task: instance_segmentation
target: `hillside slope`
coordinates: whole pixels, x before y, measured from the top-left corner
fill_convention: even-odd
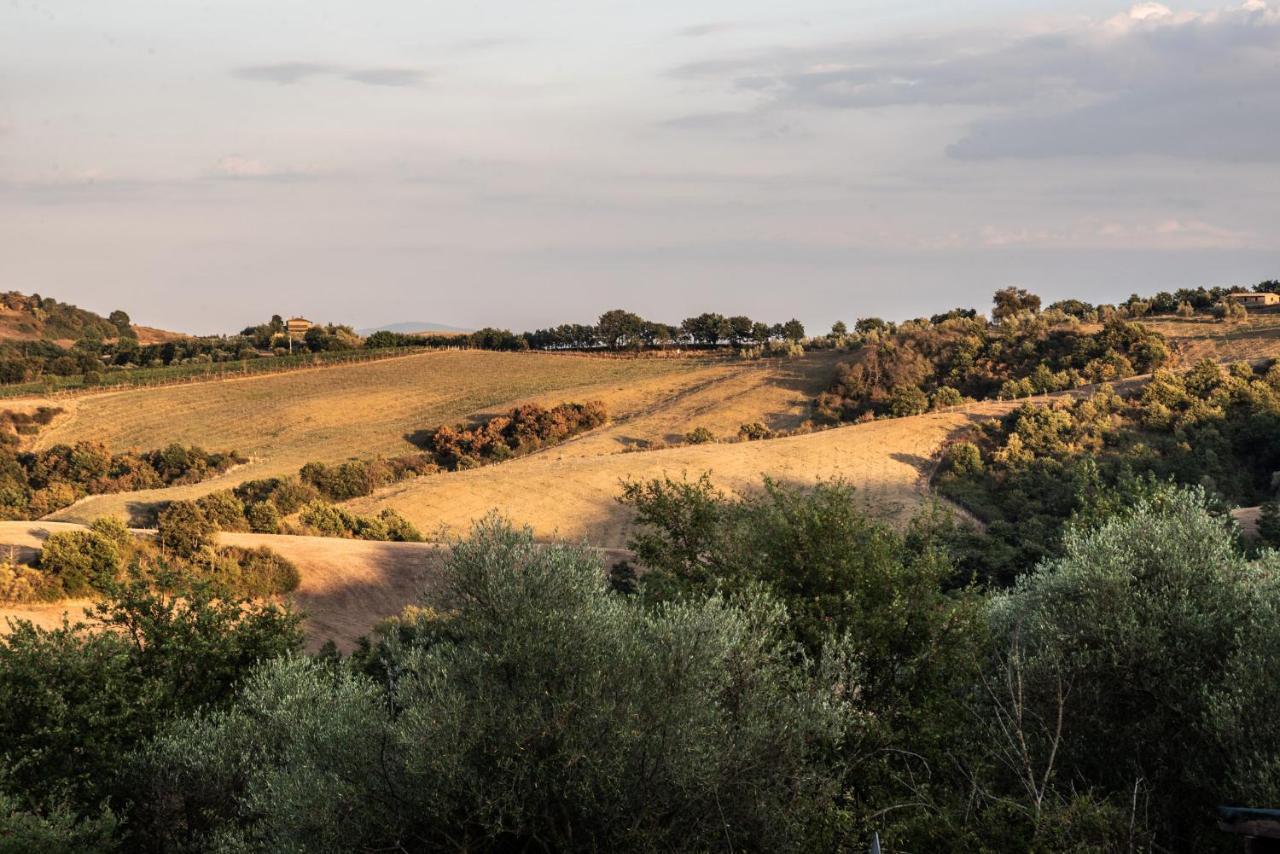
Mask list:
[[[350,651],[359,637],[366,635],[378,620],[401,612],[408,605],[432,601],[439,591],[447,548],[435,544],[374,542],[328,538],[232,533],[219,534],[221,543],[249,548],[268,547],[294,563],[300,574],[299,588],[285,598],[304,614],[307,648],[314,653],[326,640],[332,640],[344,651]],[[83,529],[81,525],[52,522],[0,522],[0,553],[30,561],[51,532]],[[47,628],[59,625],[64,618],[81,621],[92,600],[75,599],[46,604],[0,605],[0,635],[7,631],[6,620],[23,619]],[[621,558],[617,553],[602,552],[602,561],[610,562]]]
[[[565,538],[613,548],[625,546],[631,522],[630,512],[615,501],[624,481],[664,477],[696,477],[708,471],[717,486],[735,493],[757,488],[766,474],[778,481],[811,484],[817,479],[844,478],[858,488],[861,501],[872,516],[900,523],[910,518],[928,497],[927,480],[934,452],[951,433],[980,415],[976,412],[957,411],[853,425],[811,434],[758,442],[692,445],[634,453],[586,454],[577,446],[611,441],[608,432],[501,465],[421,478],[392,486],[351,504],[358,513],[392,507],[426,532],[444,528],[455,534],[494,508],[518,523],[530,525],[538,538]]]
[[[614,359],[555,354],[447,351],[418,354],[377,362],[235,380],[151,389],[136,389],[85,396],[63,403],[69,411],[38,437],[38,447],[89,439],[104,441],[112,448],[153,448],[173,442],[239,450],[254,461],[222,477],[189,487],[91,498],[55,516],[59,519],[82,521],[106,513],[125,515],[135,506],[176,498],[194,497],[253,478],[295,473],[307,461],[335,462],[354,457],[410,453],[416,449],[409,438],[424,430],[498,412],[525,401],[553,404],[573,400],[602,400],[618,423],[660,408],[660,404],[723,382],[750,381],[737,386],[740,403],[724,401],[707,420],[726,432],[735,432],[742,420],[754,420],[761,410],[778,414],[775,424],[793,424],[803,417],[810,389],[828,380],[829,364],[823,360],[773,367],[711,359]],[[676,425],[651,425],[645,437],[670,437]]]
[[[118,327],[110,320],[94,312],[50,298],[11,291],[0,294],[0,343],[11,341],[51,341],[66,346],[87,335],[108,339],[116,338],[124,326]],[[130,325],[136,337],[143,344],[169,340],[182,336],[167,331]]]

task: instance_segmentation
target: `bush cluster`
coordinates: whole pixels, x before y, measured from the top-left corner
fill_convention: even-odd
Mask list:
[[[0,413],[0,519],[38,519],[89,495],[141,490],[198,482],[221,473],[248,460],[236,452],[210,453],[198,447],[175,444],[154,451],[113,453],[100,442],[82,441],[71,445],[61,444],[37,451],[23,451],[20,436],[30,434],[49,423],[60,410],[44,408],[31,415],[7,411]]]
[[[525,404],[473,428],[444,426],[436,429],[426,441],[426,448],[440,467],[449,470],[466,469],[519,456],[563,441],[607,422],[607,412],[603,403],[594,401],[586,403],[564,403],[548,409],[535,404]]]
[[[1051,406],[1024,405],[1001,420],[972,429],[945,448],[936,483],[941,492],[975,514],[984,524],[991,542],[983,545],[970,564],[973,571],[1006,577],[1057,552],[1066,522],[1073,517],[1093,517],[1109,509],[1099,504],[1142,491],[1149,478],[1205,487],[1213,498],[1232,506],[1253,506],[1276,498],[1275,472],[1280,471],[1280,367],[1239,364],[1226,368],[1207,360],[1183,374],[1159,370],[1138,394],[1123,399],[1106,387],[1085,400],[1059,400]]]
[[[407,479],[435,472],[439,467],[429,456],[417,454],[387,458],[379,458],[372,460],[353,460],[335,465],[313,462],[302,467],[299,474],[301,481],[315,489],[320,495],[333,501],[344,501],[369,495],[378,488]]]
[[[296,532],[302,534],[342,538],[400,542],[423,542],[423,536],[411,523],[393,509],[383,509],[377,516],[371,517],[358,515],[338,506],[321,502],[312,502],[303,506],[298,516],[299,528]]]
[[[342,494],[322,491],[303,479],[290,477],[247,481],[234,489],[211,493],[193,501],[173,501],[160,511],[157,518],[160,543],[179,558],[189,559],[208,550],[217,531],[251,531],[255,533],[312,535],[403,542],[422,542],[423,536],[413,525],[393,510],[385,509],[376,517],[360,516],[324,500],[325,496],[337,497]],[[388,461],[378,460],[372,464],[356,463],[332,467],[309,464],[303,471],[363,471],[384,465]],[[409,471],[414,469],[387,467],[387,471]],[[297,514],[296,523],[290,523],[286,518]]]
[[[249,550],[232,547],[215,548],[213,534],[216,529],[200,515],[198,507],[192,502],[176,502],[160,514],[160,528],[155,542],[136,539],[123,522],[111,517],[100,517],[84,530],[53,532],[44,543],[35,566],[27,566],[8,561],[0,565],[0,602],[52,601],[69,597],[97,597],[112,592],[130,572],[139,578],[156,579],[161,567],[208,581],[230,595],[265,596],[294,591],[300,579],[294,565],[268,549]]]
[[[1053,324],[1045,315],[1013,314],[997,325],[979,318],[949,317],[939,322],[918,321],[898,325],[893,333],[872,332],[850,361],[839,367],[832,387],[814,401],[814,418],[830,423],[873,417],[904,417],[959,404],[966,398],[1015,398],[1064,390],[1082,385],[1117,380],[1157,369],[1169,359],[1163,336],[1137,323],[1113,320],[1096,332],[1085,332],[1072,322]]]

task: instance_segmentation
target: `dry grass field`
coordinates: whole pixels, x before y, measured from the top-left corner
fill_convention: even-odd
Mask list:
[[[444,351],[367,363],[265,376],[150,389],[132,389],[49,402],[69,410],[38,436],[39,446],[89,439],[105,441],[112,449],[160,447],[173,441],[211,449],[235,449],[251,457],[251,463],[205,483],[172,489],[92,497],[54,516],[60,520],[85,521],[106,513],[129,517],[135,508],[164,500],[193,497],[253,478],[292,473],[308,461],[334,462],[356,457],[410,453],[416,449],[408,438],[416,431],[492,413],[525,401],[604,400],[616,417],[625,418],[684,391],[746,369],[741,364],[709,359],[613,359],[551,354],[516,354],[475,351]],[[43,401],[14,401],[12,409],[29,408]]]
[[[1280,314],[1254,314],[1241,324],[1226,324],[1207,318],[1184,319],[1163,317],[1141,321],[1165,335],[1173,345],[1178,366],[1188,367],[1205,358],[1221,362],[1280,357]]]
[[[431,600],[439,590],[446,548],[435,544],[374,542],[327,538],[227,533],[219,535],[223,544],[254,548],[266,545],[298,566],[301,578],[300,587],[286,598],[305,616],[306,647],[312,652],[331,639],[346,653],[379,619],[399,613],[408,605]],[[0,555],[30,561],[50,532],[83,528],[75,523],[41,522],[0,522]],[[91,600],[76,599],[47,604],[0,605],[0,635],[8,629],[6,620],[24,619],[46,628],[56,627],[63,619],[82,620]],[[621,556],[604,552],[602,560],[616,560]]]
[[[597,546],[617,548],[625,545],[631,520],[630,513],[615,501],[624,480],[690,476],[708,472],[716,486],[736,494],[758,488],[765,474],[783,482],[811,484],[817,479],[843,478],[856,485],[865,508],[876,517],[900,523],[908,519],[928,496],[926,482],[934,454],[946,437],[977,415],[954,412],[867,423],[768,441],[683,446],[634,453],[604,452],[611,444],[622,444],[635,432],[630,424],[613,426],[574,442],[498,466],[420,478],[390,487],[352,503],[352,509],[365,513],[391,506],[428,533],[443,529],[456,535],[493,508],[515,521],[532,527],[537,537],[583,540]],[[583,453],[583,447],[596,447],[602,453]]]

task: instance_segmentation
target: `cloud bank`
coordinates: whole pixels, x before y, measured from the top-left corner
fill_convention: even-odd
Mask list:
[[[891,108],[962,108],[974,116],[946,151],[958,160],[1141,155],[1252,161],[1280,161],[1280,11],[1261,0],[1250,0],[1238,7],[1203,13],[1177,12],[1159,3],[1142,3],[1115,17],[993,33],[961,31],[882,43],[843,43],[688,64],[674,72],[681,78],[724,82],[734,90],[761,98],[757,112],[784,110],[867,110]]]

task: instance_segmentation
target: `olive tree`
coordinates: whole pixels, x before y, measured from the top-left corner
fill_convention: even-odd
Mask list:
[[[1071,530],[1063,541],[1063,557],[1044,563],[991,605],[991,621],[1003,650],[1001,670],[1016,664],[1016,691],[999,691],[1005,709],[1021,708],[1019,718],[1049,723],[1027,744],[1041,753],[1041,775],[1053,775],[1060,786],[1085,786],[1114,797],[1149,800],[1151,827],[1159,845],[1175,849],[1195,848],[1216,803],[1280,797],[1280,722],[1275,714],[1280,693],[1280,559],[1272,552],[1253,562],[1244,557],[1232,521],[1210,513],[1202,490],[1161,489],[1092,531]]]
[[[319,661],[277,660],[252,678],[233,709],[187,720],[159,739],[142,763],[153,788],[146,800],[162,811],[153,824],[176,836],[166,847],[201,850],[214,839],[252,850],[307,851],[393,850],[813,850],[829,848],[841,825],[834,758],[854,731],[856,680],[847,656],[831,654],[822,668],[809,664],[784,638],[779,607],[758,596],[735,604],[719,599],[651,607],[609,591],[598,557],[584,548],[535,546],[530,533],[490,518],[456,548],[448,570],[449,618],[429,617],[409,641],[386,644],[379,680]]]

